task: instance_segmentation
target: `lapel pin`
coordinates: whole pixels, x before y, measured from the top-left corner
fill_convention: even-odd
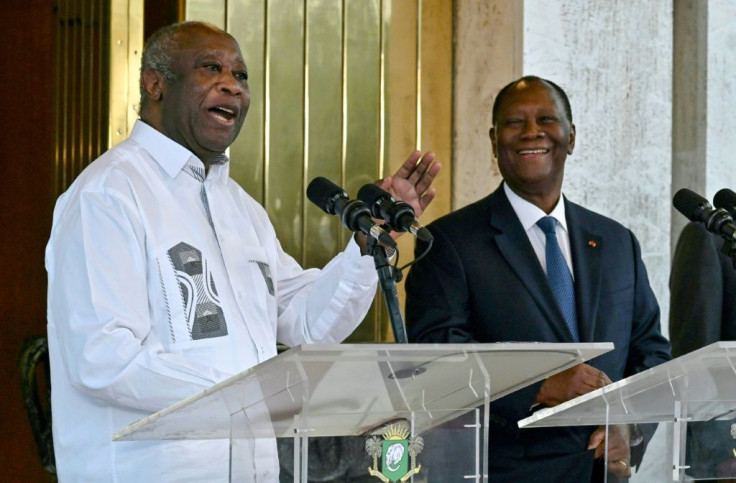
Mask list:
[[[597,244],[594,240],[590,240],[588,243],[589,246],[594,248],[598,245]]]

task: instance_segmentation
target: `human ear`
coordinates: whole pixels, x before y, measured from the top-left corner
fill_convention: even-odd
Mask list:
[[[492,151],[494,158],[498,159],[497,146],[495,133],[495,129],[496,128],[492,127],[489,130],[489,135],[492,145]]]
[[[568,144],[568,155],[571,155],[573,152],[575,144],[575,126],[576,125],[572,124],[571,125]]]
[[[141,83],[144,91],[150,100],[155,101],[160,101],[163,96],[163,92],[165,85],[165,81],[161,72],[153,69],[147,69],[141,75]]]

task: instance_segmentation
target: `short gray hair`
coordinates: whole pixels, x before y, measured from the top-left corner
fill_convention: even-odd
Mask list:
[[[140,73],[140,94],[141,98],[140,105],[142,109],[146,102],[146,94],[142,80],[143,78],[143,73],[149,70],[155,70],[160,72],[168,83],[174,82],[177,77],[172,65],[173,59],[173,53],[179,48],[176,35],[181,31],[194,26],[201,26],[212,29],[221,30],[218,28],[205,22],[195,21],[187,21],[169,25],[156,30],[148,39],[143,50],[142,55]]]

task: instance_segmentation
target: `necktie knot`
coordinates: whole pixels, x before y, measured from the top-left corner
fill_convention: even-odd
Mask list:
[[[538,220],[537,224],[542,230],[546,235],[556,235],[556,226],[557,222],[555,218],[550,216],[546,216]]]

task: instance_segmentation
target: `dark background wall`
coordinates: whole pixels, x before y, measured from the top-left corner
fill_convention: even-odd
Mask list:
[[[3,96],[0,123],[0,256],[0,373],[3,388],[0,406],[0,465],[5,481],[43,481],[47,478],[40,465],[20,395],[17,355],[22,341],[27,336],[45,333],[46,303],[46,277],[43,254],[50,227],[52,210],[53,98],[53,43],[54,21],[53,2],[48,0],[9,0],[0,9],[0,91]]]
[[[18,351],[25,337],[46,333],[46,275],[44,267],[44,250],[50,231],[53,206],[54,94],[54,44],[55,0],[5,0],[0,7],[0,91],[2,95],[0,122],[0,275],[0,375],[3,395],[0,399],[0,465],[3,481],[13,482],[48,481],[48,477],[42,469],[20,394],[20,374],[17,363]],[[179,0],[146,2],[146,36],[158,27],[176,20]]]

